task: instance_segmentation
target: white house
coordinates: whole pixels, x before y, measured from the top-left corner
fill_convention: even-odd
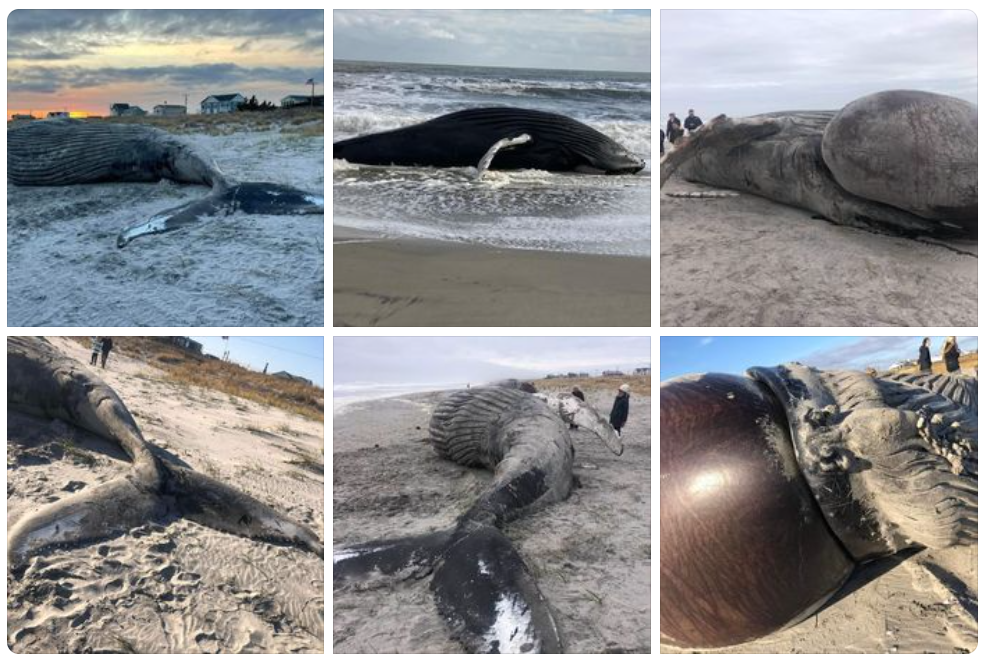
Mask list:
[[[153,109],[153,114],[157,116],[176,116],[185,115],[187,112],[185,105],[175,105],[161,104],[155,106]]]
[[[204,99],[200,104],[201,114],[212,114],[225,113],[237,111],[239,105],[247,101],[241,94],[224,94],[222,95],[211,95]]]

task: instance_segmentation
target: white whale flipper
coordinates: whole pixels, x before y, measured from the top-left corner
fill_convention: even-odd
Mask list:
[[[480,181],[484,175],[498,151],[504,148],[528,143],[532,140],[531,136],[527,134],[523,134],[513,138],[503,138],[492,145],[479,162],[477,166],[477,174],[476,179]]]

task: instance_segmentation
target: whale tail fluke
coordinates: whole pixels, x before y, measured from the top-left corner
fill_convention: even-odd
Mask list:
[[[453,534],[452,529],[396,539],[390,539],[335,548],[333,560],[333,579],[335,587],[350,583],[361,582],[384,576],[397,579],[422,578],[430,573],[451,541]]]
[[[183,517],[200,524],[217,530],[274,544],[298,546],[318,555],[322,560],[324,553],[323,543],[316,533],[262,502],[217,480],[184,467],[162,462],[167,474],[164,486],[165,493],[174,500],[177,511]]]
[[[508,538],[494,526],[483,526],[462,536],[449,546],[435,572],[431,586],[438,609],[461,643],[473,653],[562,653],[562,644],[550,607],[525,563]]]
[[[54,546],[78,545],[101,541],[113,537],[151,521],[159,521],[168,517],[173,511],[168,498],[143,485],[134,477],[124,476],[69,496],[44,507],[36,513],[28,513],[12,527],[8,535],[8,563],[13,569],[21,566],[32,556]]]
[[[461,528],[396,539],[392,539],[335,548],[333,576],[335,587],[387,577],[393,579],[420,579],[432,573],[431,589],[438,609],[457,639],[473,653],[561,653],[562,645],[550,608],[524,561],[507,537],[492,525],[482,525],[470,530]]]

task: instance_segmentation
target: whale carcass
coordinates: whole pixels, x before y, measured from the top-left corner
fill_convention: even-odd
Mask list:
[[[7,341],[7,409],[64,421],[109,440],[120,447],[133,463],[125,475],[24,514],[9,530],[7,540],[8,566],[15,571],[24,567],[34,555],[62,546],[96,543],[150,522],[164,524],[180,517],[228,533],[282,545],[295,546],[323,557],[323,543],[316,533],[282,513],[244,493],[204,475],[159,458],[146,440],[129,410],[113,389],[75,360],[67,357],[43,338],[10,336]]]
[[[769,368],[752,368],[745,377],[722,374],[693,375],[664,382],[660,386],[659,625],[661,642],[685,648],[722,648],[754,640],[799,622],[818,611],[860,565],[916,547],[938,548],[977,543],[978,390],[977,379],[958,375],[892,374],[876,377],[863,372],[823,371],[794,364]]]
[[[90,122],[73,119],[58,119],[35,122],[10,128],[7,132],[7,155],[8,177],[13,184],[20,186],[59,186],[105,182],[156,182],[163,179],[211,187],[208,195],[192,202],[160,212],[146,221],[129,227],[118,235],[117,245],[122,248],[138,237],[168,232],[209,218],[234,213],[282,215],[297,214],[323,214],[323,195],[268,182],[233,182],[186,144],[167,132],[149,126]]]
[[[509,521],[568,498],[573,485],[573,450],[569,426],[573,425],[593,431],[613,453],[622,454],[622,443],[612,427],[593,408],[569,394],[557,395],[531,394],[507,385],[476,388],[455,392],[438,404],[431,418],[429,440],[437,454],[463,466],[487,468],[495,473],[490,485],[452,527],[426,534],[334,548],[334,588],[382,578],[422,578],[433,573],[430,585],[437,608],[454,635],[468,651],[479,653],[560,653],[563,647],[552,612],[528,566],[501,530]]]
[[[857,99],[839,111],[780,112],[739,119],[718,118],[666,155],[660,166],[660,187],[676,172],[689,181],[736,190],[807,210],[835,223],[909,235],[976,236],[978,197],[978,124],[975,104],[936,93],[897,90],[878,93]]]

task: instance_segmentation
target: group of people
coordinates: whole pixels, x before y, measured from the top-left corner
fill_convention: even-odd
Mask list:
[[[621,384],[619,388],[611,410],[609,422],[615,430],[617,434],[621,435],[621,431],[628,419],[630,392],[630,388],[628,384]],[[583,402],[587,401],[583,392],[579,387],[574,387],[571,394]]]
[[[664,154],[664,145],[665,139],[671,142],[675,147],[685,135],[689,135],[695,132],[703,126],[703,121],[695,113],[694,109],[689,109],[688,114],[683,122],[677,117],[676,113],[670,112],[666,126],[666,131],[660,130],[660,154]]]
[[[91,365],[96,365],[99,359],[102,368],[105,368],[108,357],[113,347],[113,342],[111,337],[92,337],[91,361],[90,362]]]
[[[946,368],[946,372],[951,373],[960,371],[959,359],[961,353],[956,340],[955,336],[948,336],[943,344],[941,354]],[[930,350],[931,340],[929,337],[925,337],[919,349],[919,356],[918,361],[919,371],[923,373],[932,373],[932,362]]]

